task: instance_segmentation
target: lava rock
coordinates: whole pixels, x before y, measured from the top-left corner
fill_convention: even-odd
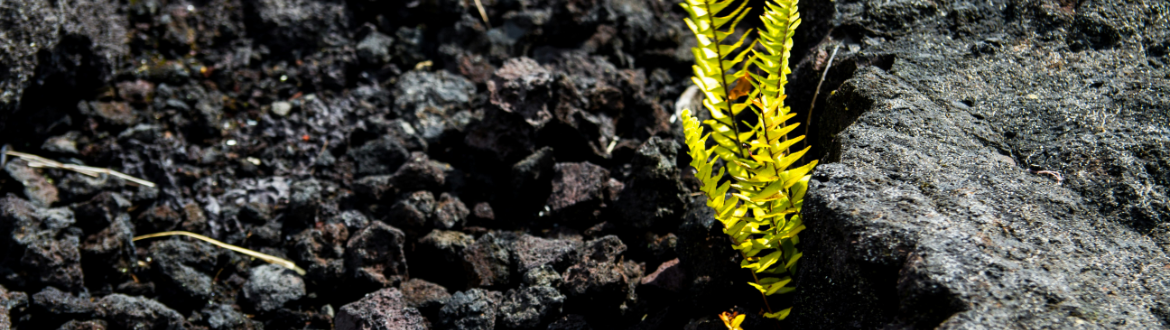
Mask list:
[[[77,236],[70,236],[59,240],[40,240],[28,245],[24,250],[24,254],[20,259],[23,269],[39,275],[33,278],[41,283],[73,289],[79,289],[83,283],[83,275],[80,263],[79,242]]]
[[[98,308],[96,304],[88,299],[84,299],[50,286],[46,287],[36,294],[32,295],[32,307],[40,313],[51,315],[55,318],[68,319],[84,319],[93,318]]]
[[[9,74],[0,79],[0,90],[4,91],[0,96],[0,113],[7,115],[15,108],[37,70],[38,60],[37,52],[50,50],[59,42],[60,36],[59,32],[60,26],[55,20],[59,14],[56,10],[58,7],[47,1],[34,1],[29,3],[0,5],[4,11],[21,9],[21,15],[6,15],[2,18],[5,25],[18,28],[19,32],[12,32],[11,36],[0,42],[0,63],[5,63]]]
[[[99,315],[114,329],[184,329],[190,327],[182,315],[159,302],[139,296],[133,297],[120,294],[111,294],[97,301]]]
[[[466,206],[456,197],[444,192],[441,194],[433,213],[434,227],[440,229],[451,229],[461,227],[470,213]]]
[[[69,289],[79,289],[83,280],[80,262],[79,239],[76,234],[58,236],[65,229],[75,223],[73,212],[65,208],[49,209],[40,209],[28,201],[9,195],[0,199],[0,246],[7,248],[8,254],[1,262],[10,274],[6,274],[11,280],[28,281],[32,284],[47,284]]]
[[[616,306],[636,298],[633,288],[642,275],[641,265],[630,261],[623,262],[618,258],[627,249],[617,236],[609,235],[585,243],[581,252],[581,261],[565,270],[563,274],[563,286],[570,298],[574,298],[572,304],[578,306]],[[597,308],[587,309],[590,314],[605,315],[612,313],[621,313],[621,307],[616,308]]]
[[[475,288],[465,291],[456,292],[447,303],[440,310],[440,324],[448,329],[467,330],[479,329],[486,330],[495,328],[499,302],[502,298],[502,294],[497,291],[491,291]]]
[[[355,232],[369,225],[370,221],[366,215],[356,210],[347,210],[339,214],[332,219],[331,222],[343,224],[348,232]]]
[[[634,172],[631,179],[626,183],[616,204],[616,208],[623,217],[622,224],[641,229],[651,228],[656,223],[675,224],[686,210],[685,196],[690,192],[682,185],[680,171],[676,165],[677,153],[680,147],[676,142],[655,137],[651,137],[637,149],[633,160]]]
[[[306,0],[281,1],[271,0],[262,0],[247,3],[249,8],[247,12],[253,13],[254,18],[247,20],[249,34],[255,33],[256,38],[271,47],[274,52],[311,51],[326,47],[349,44],[347,28],[351,18],[344,4]]]
[[[131,202],[119,194],[110,192],[102,192],[89,201],[73,205],[75,217],[79,220],[78,224],[87,236],[83,239],[81,247],[83,266],[94,280],[109,277],[117,278],[123,276],[124,271],[136,265],[137,259],[133,238],[135,233],[129,214],[125,211],[131,206]]]
[[[59,200],[58,189],[35,169],[28,167],[28,163],[22,159],[16,159],[4,164],[4,168],[8,175],[21,183],[24,187],[25,196],[36,205],[39,207],[48,207]]]
[[[133,109],[126,102],[94,102],[80,102],[78,105],[79,112],[84,115],[99,118],[105,123],[113,125],[126,126],[133,126],[138,120],[138,116]]]
[[[78,138],[82,135],[79,131],[70,131],[63,135],[51,137],[45,140],[41,147],[42,150],[62,154],[78,154],[77,143]]]
[[[445,304],[450,300],[451,296],[443,286],[415,278],[401,283],[401,289],[404,301],[407,306],[421,309],[437,308]]]
[[[397,62],[405,67],[414,67],[417,63],[427,60],[425,48],[426,42],[423,29],[416,27],[399,26],[395,31],[394,37],[398,40],[392,47],[392,56],[398,59]]]
[[[472,95],[476,92],[475,84],[461,76],[442,71],[435,72],[417,71],[411,71],[402,75],[392,92],[394,96],[394,111],[398,116],[410,122],[428,142],[436,142],[445,130],[463,130],[459,124],[451,120],[457,112],[469,110]]]
[[[513,243],[513,250],[515,255],[517,271],[524,274],[533,269],[548,265],[556,269],[563,270],[577,261],[578,257],[578,250],[582,242],[565,239],[548,239],[527,235],[523,235]]]
[[[424,260],[431,266],[417,268],[415,276],[433,281],[445,287],[460,288],[466,287],[468,282],[464,269],[464,261],[465,251],[475,244],[475,238],[470,235],[457,231],[433,230],[419,240],[413,260]]]
[[[530,286],[546,286],[558,288],[563,284],[563,279],[560,273],[550,265],[545,264],[538,267],[530,268],[523,276],[523,284]]]
[[[358,57],[366,64],[379,67],[389,63],[392,59],[390,48],[394,42],[394,38],[376,31],[371,31],[368,35],[359,42],[356,47]]]
[[[506,112],[518,114],[531,126],[539,128],[552,119],[548,104],[552,99],[552,90],[553,77],[549,69],[541,65],[534,60],[526,57],[521,57],[508,60],[494,73],[492,79],[486,84],[491,95],[490,99],[491,103]]]
[[[394,175],[394,186],[399,189],[406,191],[425,190],[435,191],[445,187],[447,183],[447,177],[451,175],[453,169],[451,165],[444,163],[432,160],[424,153],[420,152],[413,152],[408,161],[398,168]]]
[[[463,257],[465,269],[468,273],[468,286],[473,287],[484,287],[503,286],[509,284],[511,276],[511,266],[512,254],[510,250],[515,237],[506,232],[489,232],[481,237],[464,251]]]
[[[1071,70],[1055,48],[1027,54],[1009,46],[1028,37],[1009,33],[1003,50],[970,60],[947,57],[916,63],[899,55],[890,65],[859,67],[819,113],[826,117],[825,134],[839,136],[826,156],[834,162],[818,166],[801,210],[807,227],[800,235],[801,249],[834,252],[803,256],[797,271],[801,287],[793,298],[806,312],[788,319],[796,326],[843,327],[1035,328],[1110,327],[1160,328],[1165,324],[1164,310],[1150,309],[1152,302],[1163,300],[1170,273],[1163,265],[1164,251],[1155,247],[1166,241],[1165,228],[1170,214],[1162,201],[1154,201],[1114,183],[1125,177],[1126,186],[1165,192],[1161,167],[1167,150],[1165,136],[1128,133],[1146,126],[1147,116],[1121,116],[1104,125],[1065,119],[1093,111],[1142,113],[1146,104],[1167,104],[1166,97],[1141,89],[1130,89]],[[1097,55],[1090,65],[1097,72],[1118,72],[1147,65],[1128,60],[1130,55],[1091,51]],[[879,47],[892,52],[915,53],[947,37],[925,32]],[[935,88],[941,84],[960,91],[977,86],[955,71],[958,66],[993,77],[959,98]],[[954,41],[931,51],[967,51],[970,41]],[[1144,284],[1116,282],[1115,278],[1142,276]],[[1095,96],[1104,91],[1119,91],[1117,99],[1106,100]],[[1138,13],[1117,3],[1109,11]],[[938,100],[958,100],[967,110]],[[1124,265],[1103,270],[1090,265]],[[1030,84],[1026,91],[1018,91],[1019,84]],[[831,141],[820,134],[812,141]],[[1059,39],[1065,32],[1053,32],[1051,36]]]
[[[59,326],[58,330],[106,330],[109,324],[103,320],[93,320],[85,321],[71,320]]]
[[[435,211],[435,200],[433,194],[428,191],[417,191],[406,196],[393,205],[391,209],[391,223],[396,226],[411,229],[418,229],[423,228],[429,225]]]
[[[149,248],[149,256],[156,264],[155,268],[162,280],[157,281],[158,288],[163,294],[158,298],[169,305],[195,308],[199,308],[212,298],[215,292],[212,278],[210,274],[215,274],[219,259],[225,251],[206,243],[200,242],[190,242],[177,239],[161,240],[152,243]]]
[[[416,308],[408,306],[401,291],[395,288],[385,288],[367,295],[358,301],[342,306],[334,320],[334,324],[338,330],[382,330],[403,329],[412,330],[429,328],[426,321]]]
[[[223,330],[240,329],[249,330],[258,328],[257,323],[249,318],[241,312],[236,310],[231,304],[214,304],[206,307],[200,312],[207,324],[208,328],[215,330]]]
[[[281,266],[268,264],[251,268],[249,278],[242,290],[243,296],[251,305],[254,310],[261,312],[272,312],[283,307],[289,302],[298,300],[305,295],[305,285],[303,280],[293,271]]]
[[[387,202],[398,196],[400,189],[395,186],[395,175],[371,175],[360,178],[353,183],[354,192],[359,196],[371,200],[378,202]]]
[[[554,167],[554,175],[552,179],[552,191],[547,201],[547,205],[555,217],[564,219],[572,223],[580,225],[588,221],[597,219],[604,204],[608,190],[609,171],[599,166],[586,162],[579,163],[557,163]]]
[[[74,204],[73,207],[75,218],[79,221],[77,225],[87,234],[92,234],[104,229],[118,222],[117,218],[125,213],[125,210],[131,206],[131,202],[125,198],[121,194],[110,192],[102,192],[85,202]]]
[[[484,112],[483,120],[470,124],[467,128],[467,133],[463,141],[477,157],[487,162],[508,163],[513,163],[532,153],[537,145],[535,129],[519,115],[488,107]]]
[[[528,216],[532,213],[536,213],[546,205],[546,201],[551,193],[555,161],[553,148],[544,146],[511,166],[511,199],[508,204],[518,204],[512,207],[517,209],[509,212],[521,213],[522,216]]]
[[[727,303],[734,298],[727,297],[726,292],[731,292],[743,283],[730,283],[718,279],[734,277],[737,272],[741,271],[732,260],[738,253],[732,249],[727,235],[723,233],[723,224],[715,219],[713,210],[705,204],[706,196],[696,196],[691,198],[691,205],[679,226],[677,251],[683,272],[694,278],[686,295],[695,297],[696,306],[717,306],[721,303]]]
[[[152,233],[172,230],[178,226],[182,221],[182,215],[167,203],[163,202],[157,202],[138,215],[134,222],[136,226],[135,232],[144,233]]]
[[[546,286],[530,286],[519,290],[513,289],[506,293],[499,307],[500,323],[505,327],[513,329],[533,329],[548,319],[550,315],[558,315],[565,298],[557,289]]]
[[[389,174],[394,172],[409,159],[410,154],[401,141],[390,136],[386,135],[374,140],[369,141],[357,148],[350,149],[347,154],[354,162],[357,168],[356,174],[362,175]]]
[[[384,287],[393,286],[400,282],[408,276],[408,270],[403,247],[405,240],[405,234],[400,230],[380,221],[374,221],[371,225],[355,233],[346,244],[346,267],[353,275],[360,285],[371,287]]]
[[[307,229],[293,237],[290,252],[293,259],[299,265],[305,265],[306,277],[314,284],[327,286],[332,283],[340,283],[345,276],[346,271],[344,258],[346,242],[349,238],[348,229],[342,223],[331,223],[323,225],[320,229]]]
[[[593,329],[586,321],[584,316],[577,314],[571,314],[560,317],[549,325],[548,330],[589,330]]]
[[[0,286],[0,328],[12,328],[13,325],[11,312],[16,311],[22,311],[28,304],[28,295],[22,292],[10,292],[2,286]]]
[[[472,213],[474,219],[484,222],[490,222],[495,220],[495,213],[489,202],[481,202],[476,204],[473,208]]]
[[[289,213],[287,213],[291,219],[301,222],[302,225],[308,225],[316,222],[316,216],[322,208],[324,196],[324,191],[323,183],[315,179],[301,180],[290,185]]]
[[[28,136],[32,134],[42,137],[63,121],[69,122],[66,110],[81,97],[60,97],[62,90],[95,90],[108,82],[114,75],[115,59],[128,57],[129,47],[126,41],[127,16],[121,12],[117,2],[105,0],[77,0],[65,8],[51,1],[37,0],[8,5],[0,5],[0,11],[7,13],[0,20],[0,25],[11,26],[0,46],[0,63],[4,63],[7,74],[0,78],[0,128],[6,136]]]

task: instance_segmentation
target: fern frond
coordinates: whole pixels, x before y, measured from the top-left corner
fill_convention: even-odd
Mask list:
[[[692,49],[695,59],[693,82],[705,93],[704,107],[711,113],[711,119],[701,123],[687,109],[682,112],[685,138],[701,189],[707,196],[707,205],[715,211],[715,218],[724,225],[723,232],[732,239],[732,247],[743,255],[741,266],[757,274],[767,275],[750,284],[765,296],[793,291],[790,276],[802,254],[795,248],[799,240],[797,234],[805,228],[800,215],[811,172],[817,164],[815,160],[800,166],[795,164],[810,148],[791,152],[790,148],[805,136],[788,137],[800,123],[788,123],[795,115],[784,105],[792,38],[800,20],[795,0],[769,0],[761,18],[764,24],[757,40],[745,46],[747,33],[732,41],[735,28],[749,10],[743,0],[724,16],[715,16],[732,7],[734,0],[686,0],[681,5],[689,13],[685,21],[696,37],[699,45]],[[736,116],[750,108],[757,116],[756,122],[737,122]],[[766,317],[784,319],[792,309],[772,313],[770,307]],[[716,174],[713,168],[720,159],[723,166]],[[703,123],[710,129],[704,136]],[[708,140],[715,143],[708,149]]]
[[[696,37],[698,47],[692,48],[695,58],[693,82],[703,91],[706,97],[703,104],[710,112],[714,121],[730,127],[730,131],[735,132],[724,142],[718,136],[715,140],[741,158],[746,158],[741,146],[744,141],[738,140],[738,126],[733,118],[747,106],[732,105],[736,100],[729,97],[732,93],[732,84],[743,75],[734,72],[735,68],[747,66],[745,60],[754,44],[744,45],[750,32],[744,34],[737,39],[732,38],[738,24],[751,10],[747,6],[748,1],[740,1],[739,5],[724,16],[717,16],[737,0],[685,0],[681,5],[689,15],[684,20]]]

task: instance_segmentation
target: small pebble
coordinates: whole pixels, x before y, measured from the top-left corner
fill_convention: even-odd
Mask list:
[[[271,108],[272,106],[272,112],[277,115],[282,117],[287,115],[290,111],[292,106],[289,102],[279,101],[272,103]]]

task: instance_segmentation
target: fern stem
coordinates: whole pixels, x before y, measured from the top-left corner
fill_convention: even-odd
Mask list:
[[[730,111],[733,100],[730,99],[730,92],[729,85],[726,80],[726,72],[723,66],[723,55],[718,46],[724,41],[718,38],[718,28],[715,21],[716,13],[711,11],[710,2],[713,0],[706,0],[704,3],[705,9],[709,14],[707,18],[711,25],[711,36],[715,45],[715,50],[719,63],[719,71],[721,87],[724,93],[728,98],[726,101],[729,107],[728,113],[731,115],[732,126],[735,131],[735,136],[740,158],[747,158],[742,146],[743,144],[739,137],[740,130],[734,113]]]

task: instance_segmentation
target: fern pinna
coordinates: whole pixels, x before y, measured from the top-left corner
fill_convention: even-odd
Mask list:
[[[790,277],[801,254],[795,247],[798,242],[797,233],[804,229],[800,214],[803,199],[815,160],[801,166],[793,166],[810,148],[790,152],[790,148],[805,137],[788,137],[799,123],[787,124],[795,115],[784,103],[793,33],[800,21],[795,0],[768,0],[762,18],[763,26],[755,42],[743,45],[753,31],[749,30],[736,37],[736,26],[750,10],[745,0],[732,9],[735,0],[685,0],[681,5],[690,15],[685,21],[696,37],[699,45],[693,49],[695,60],[693,81],[705,94],[704,104],[712,118],[703,122],[709,129],[705,135],[698,119],[687,109],[682,113],[686,142],[709,206],[715,210],[715,218],[724,224],[724,231],[731,239],[734,249],[742,253],[741,267],[752,270],[755,281],[751,284],[765,296],[793,291]],[[772,313],[771,307],[765,317],[784,319],[792,308]],[[746,109],[751,109],[756,116],[739,116]],[[713,170],[720,159],[723,168]],[[710,138],[715,142],[711,148],[706,147]],[[755,120],[744,121],[739,117],[749,117]]]

